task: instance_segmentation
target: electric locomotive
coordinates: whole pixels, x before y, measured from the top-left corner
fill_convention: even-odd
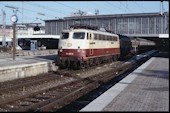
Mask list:
[[[70,29],[64,30],[62,32],[60,40],[59,39],[58,54],[59,58],[57,62],[58,66],[63,68],[64,67],[68,67],[83,68],[88,66],[95,65],[105,62],[112,61],[116,61],[120,56],[120,46],[119,35],[109,32],[100,30],[96,27],[84,26],[80,25],[82,26],[71,26]]]

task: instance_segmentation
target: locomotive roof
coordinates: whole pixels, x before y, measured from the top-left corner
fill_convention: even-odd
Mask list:
[[[66,31],[64,32],[74,31],[72,30],[76,31],[80,31],[85,30],[90,32],[102,34],[115,35],[117,36],[118,35],[113,32],[113,31],[105,29],[106,28],[100,28],[97,26],[88,25],[84,24],[74,24],[76,25],[72,25],[71,24],[70,29],[66,30],[63,30],[63,32]]]
[[[77,32],[75,31],[80,32],[78,31],[91,32],[101,34],[113,35],[118,36],[117,34],[112,33],[105,31],[98,30],[94,30],[82,28],[78,28],[74,29],[70,28],[71,29],[66,29],[62,31],[64,32],[68,32],[72,31],[75,32],[73,31]]]

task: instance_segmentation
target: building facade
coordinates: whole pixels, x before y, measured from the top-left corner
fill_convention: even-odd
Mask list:
[[[45,27],[43,26],[38,26],[40,27],[40,31],[34,31],[34,26],[28,25],[30,26],[17,26],[16,29],[16,38],[20,36],[26,35],[41,34],[45,34]],[[5,38],[6,44],[7,46],[11,46],[12,39],[13,37],[13,30],[12,25],[6,25],[5,30]],[[3,34],[4,36],[3,29],[3,25],[0,25],[0,47],[2,46],[3,36],[4,38]]]
[[[118,34],[129,35],[144,35],[149,36],[163,34],[169,34],[169,14],[168,12],[164,12],[163,16],[162,14],[161,16],[159,12],[154,12],[156,13],[142,13],[128,14],[124,14],[104,15],[97,15],[69,17],[65,17],[62,19],[49,20],[45,20],[45,33],[47,34],[56,35],[60,35],[63,29],[69,28],[69,26],[78,23],[95,26],[101,27],[112,31]]]
[[[40,27],[40,31],[34,31],[34,26],[29,26],[31,25],[27,26],[17,26],[16,29],[16,36],[26,35],[41,34],[45,34],[45,27],[43,26],[38,26]],[[9,38],[12,38],[13,36],[13,30],[12,25],[6,25],[5,32],[5,36]],[[3,36],[3,25],[0,25],[0,38],[4,37]]]

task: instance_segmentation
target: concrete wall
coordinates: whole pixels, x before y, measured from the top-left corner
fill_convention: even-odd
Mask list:
[[[38,63],[28,64],[24,64],[15,66],[1,67],[0,68],[0,82],[6,81],[8,80],[12,80],[16,79],[21,78],[32,76],[35,76],[39,74],[46,73],[50,71],[54,71],[58,68],[54,66],[56,65],[51,62],[40,62]]]
[[[53,50],[53,49],[49,50],[42,50],[28,51],[24,51],[24,50],[16,52],[16,56],[32,56],[45,55],[57,55],[58,54],[58,50],[56,49]],[[11,52],[5,52],[1,53],[0,51],[0,58],[12,57],[13,53]]]

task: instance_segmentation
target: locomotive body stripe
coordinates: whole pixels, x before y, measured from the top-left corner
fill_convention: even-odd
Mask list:
[[[98,49],[78,49],[80,50],[76,49],[62,49],[62,51],[61,53],[59,49],[58,55],[62,57],[81,57],[79,58],[84,57],[97,57],[104,56],[113,55],[120,54],[120,48],[102,48]]]

